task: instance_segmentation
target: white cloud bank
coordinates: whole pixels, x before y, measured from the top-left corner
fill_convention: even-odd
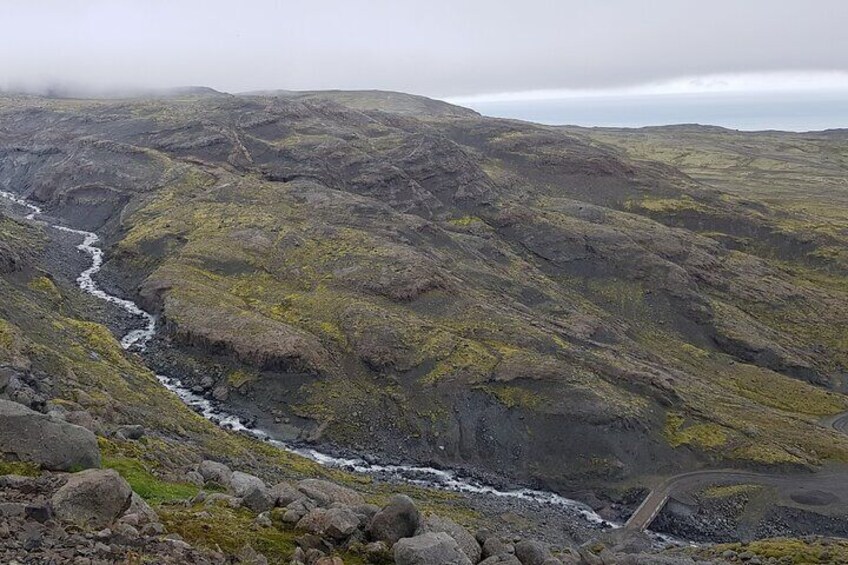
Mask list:
[[[629,86],[598,89],[551,89],[507,92],[467,96],[449,97],[444,100],[460,105],[469,104],[499,102],[556,100],[650,96],[667,96],[694,94],[768,94],[824,92],[844,92],[848,97],[848,71],[805,71],[799,72],[781,71],[775,72],[720,74],[684,77]]]

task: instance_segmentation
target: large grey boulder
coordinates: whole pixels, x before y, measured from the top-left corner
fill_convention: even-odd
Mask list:
[[[361,518],[348,507],[342,506],[337,506],[329,509],[315,508],[303,517],[297,524],[297,528],[324,537],[328,537],[337,542],[347,539],[358,529]]]
[[[107,526],[121,516],[131,505],[133,492],[128,483],[114,470],[86,470],[70,476],[67,482],[52,496],[52,506],[57,517],[64,521],[99,528]]]
[[[197,472],[203,477],[206,482],[213,482],[224,487],[229,486],[232,475],[231,469],[225,464],[209,460],[203,460],[197,468]]]
[[[284,481],[272,487],[269,491],[270,496],[274,499],[276,506],[285,507],[297,500],[306,496],[288,482]]]
[[[259,513],[267,511],[274,507],[274,500],[269,493],[263,481],[258,477],[242,472],[237,471],[232,473],[230,481],[230,489],[235,496],[242,499],[242,504],[254,512]]]
[[[446,533],[452,537],[471,562],[476,564],[480,561],[482,552],[480,545],[472,534],[462,526],[450,519],[433,514],[428,514],[421,519],[416,535],[420,535],[426,533],[435,533],[442,532]]]
[[[341,504],[352,506],[365,503],[363,496],[352,489],[331,482],[319,479],[305,479],[297,482],[297,489],[309,498],[315,501],[320,506],[328,507],[334,504]]]
[[[506,554],[514,554],[514,546],[511,544],[507,544],[496,537],[489,537],[483,545],[482,552],[482,557],[486,558]]]
[[[524,565],[544,565],[547,559],[553,557],[547,546],[540,542],[531,540],[525,540],[515,544],[515,554],[519,561]]]
[[[472,565],[470,560],[461,550],[454,539],[444,532],[428,533],[418,536],[403,539],[397,542],[394,547],[395,565]]]
[[[20,404],[5,400],[0,400],[0,459],[11,459],[31,462],[47,470],[66,471],[100,467],[101,462],[100,452],[95,435],[89,430],[34,411]]]
[[[395,495],[386,506],[374,515],[368,528],[368,534],[373,541],[383,541],[390,545],[397,543],[400,539],[414,536],[420,522],[420,513],[411,499],[404,495]]]

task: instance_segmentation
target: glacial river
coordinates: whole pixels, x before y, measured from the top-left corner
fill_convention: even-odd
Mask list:
[[[368,462],[360,458],[345,458],[333,456],[314,449],[291,446],[273,438],[263,430],[246,427],[239,417],[228,413],[208,399],[189,390],[176,378],[159,374],[157,378],[163,386],[175,394],[186,404],[211,421],[224,428],[249,434],[284,450],[310,459],[322,465],[346,469],[392,481],[401,481],[417,485],[454,491],[536,502],[561,507],[596,528],[620,527],[620,525],[605,520],[585,504],[561,496],[555,493],[526,488],[507,490],[500,489],[475,479],[464,477],[453,471],[412,465],[384,465]],[[157,330],[156,317],[138,306],[135,302],[109,294],[98,286],[93,277],[102,269],[104,252],[98,245],[100,239],[97,234],[56,224],[47,224],[52,228],[79,237],[82,241],[75,247],[91,257],[91,264],[75,279],[82,290],[122,309],[139,319],[141,327],[134,329],[121,338],[120,342],[123,349],[143,352]],[[26,220],[36,221],[43,212],[41,208],[11,193],[0,190],[0,196],[27,209]]]

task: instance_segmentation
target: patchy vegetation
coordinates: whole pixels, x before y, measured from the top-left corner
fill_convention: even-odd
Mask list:
[[[107,270],[161,316],[162,326],[176,346],[168,359],[191,384],[249,407],[268,423],[293,422],[309,437],[419,460],[493,468],[522,481],[569,485],[620,480],[656,472],[658,460],[674,468],[706,463],[806,467],[848,460],[848,441],[817,425],[819,418],[848,409],[838,389],[848,364],[845,203],[836,193],[844,171],[845,140],[838,135],[746,134],[687,127],[624,131],[567,129],[489,119],[455,107],[412,97],[374,93],[311,93],[297,96],[207,97],[120,103],[2,98],[0,112],[6,126],[0,144],[32,155],[29,166],[4,170],[4,180],[25,187],[76,222],[91,222],[111,244]],[[206,430],[194,415],[176,415],[150,373],[126,358],[103,330],[78,320],[72,308],[38,321],[21,315],[29,305],[59,300],[44,277],[32,273],[17,305],[5,307],[0,337],[19,362],[70,375],[61,393],[101,414],[132,421],[132,404],[144,397],[158,408],[151,416],[166,435],[150,447],[179,460],[197,457],[179,440],[194,436],[206,450],[226,458],[246,456],[246,443]],[[24,125],[35,111],[40,119],[57,118],[64,141],[32,135]],[[259,461],[280,461],[280,474],[306,471],[307,462],[251,449]],[[23,242],[27,227],[5,221],[10,241]],[[49,333],[60,333],[61,355],[46,347]],[[395,110],[375,112],[379,100]],[[73,177],[75,187],[55,181]]]

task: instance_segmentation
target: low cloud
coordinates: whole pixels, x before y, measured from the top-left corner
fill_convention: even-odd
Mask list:
[[[117,91],[129,89],[203,85],[230,92],[268,89],[381,88],[445,97],[521,91],[607,91],[640,85],[644,88],[689,80],[688,88],[719,88],[728,77],[751,76],[819,76],[848,71],[848,3],[843,0],[715,0],[711,2],[680,0],[526,0],[519,2],[500,0],[391,0],[326,0],[315,2],[260,0],[242,3],[220,0],[117,2],[110,0],[29,0],[25,2],[4,2],[0,12],[0,88],[82,88]]]

